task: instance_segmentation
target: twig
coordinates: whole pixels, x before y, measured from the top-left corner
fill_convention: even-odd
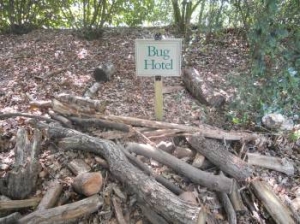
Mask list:
[[[122,212],[122,208],[121,208],[119,200],[115,197],[112,197],[112,201],[114,206],[115,214],[119,224],[125,224],[128,222],[126,222]]]
[[[5,119],[7,118],[20,116],[32,118],[42,120],[44,120],[48,122],[56,122],[55,120],[40,116],[36,115],[29,114],[25,113],[8,113],[6,114],[0,114],[0,121],[1,119]]]
[[[140,161],[135,157],[129,153],[128,152],[127,150],[123,150],[124,153],[129,160],[130,160],[146,173],[149,175],[152,175],[155,179],[166,187],[170,190],[175,194],[178,195],[182,193],[183,191],[175,185],[173,184],[169,181],[163,177],[159,175],[154,172],[146,165]]]

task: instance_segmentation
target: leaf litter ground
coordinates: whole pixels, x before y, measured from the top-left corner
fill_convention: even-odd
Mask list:
[[[103,63],[112,62],[116,68],[113,80],[102,85],[95,99],[102,100],[107,102],[106,114],[136,117],[150,120],[154,119],[154,78],[135,77],[134,40],[138,38],[153,38],[156,30],[151,28],[147,29],[141,28],[116,28],[107,30],[101,39],[90,41],[77,38],[70,30],[37,30],[25,35],[19,36],[10,35],[0,36],[0,109],[2,113],[23,112],[39,115],[46,114],[42,109],[29,107],[29,102],[33,100],[51,100],[56,94],[67,93],[81,96],[94,81],[92,77],[93,69]],[[219,91],[223,92],[228,101],[235,91],[227,82],[227,76],[234,73],[239,73],[247,70],[247,48],[242,40],[230,34],[221,38],[215,37],[208,43],[204,43],[204,38],[195,35],[189,45],[184,44],[184,57],[188,64],[195,67],[201,74],[208,84]],[[227,121],[223,111],[201,105],[190,95],[184,87],[180,77],[163,78],[165,94],[164,95],[164,121],[193,125],[205,123],[226,129],[231,127]],[[53,168],[48,170],[48,176],[55,176],[66,181],[68,187],[68,179],[71,175],[63,164],[73,158],[81,158],[95,167],[97,163],[95,158],[91,155],[72,152],[58,152],[50,149],[44,152],[42,156],[45,166]],[[299,185],[299,178],[292,179],[278,173],[260,169],[259,176],[264,177],[271,183],[277,194],[292,196]],[[1,134],[15,136],[18,127],[25,124],[25,120],[21,118],[11,118],[0,122]],[[204,200],[209,204],[210,209],[221,215],[219,205],[211,194],[207,192]],[[11,164],[13,156],[8,152],[0,154],[1,163]],[[44,178],[44,182],[40,182],[39,194],[46,190],[46,181],[50,178]],[[246,216],[239,219],[240,223],[248,223],[254,220]],[[108,217],[101,220],[109,220],[113,216],[108,211]],[[91,217],[92,222],[97,224],[97,218]],[[5,146],[5,148],[13,148],[13,143]],[[175,175],[169,175],[176,179],[183,180]],[[5,174],[0,169],[0,175]]]

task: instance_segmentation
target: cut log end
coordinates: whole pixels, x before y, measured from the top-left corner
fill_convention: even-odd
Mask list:
[[[97,172],[93,173],[83,173],[79,174],[75,179],[74,177],[74,181],[72,185],[75,191],[86,196],[90,196],[96,194],[101,190],[103,181],[102,180],[102,176],[100,172]]]

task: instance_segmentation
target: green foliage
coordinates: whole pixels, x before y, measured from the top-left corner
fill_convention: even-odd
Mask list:
[[[290,11],[284,9],[292,7],[287,5],[294,1],[285,1],[286,5],[281,2],[273,0],[267,0],[265,1],[257,1],[252,19],[247,18],[248,24],[246,24],[249,30],[247,34],[248,42],[250,46],[251,60],[252,61],[251,74],[235,77],[233,83],[237,83],[238,95],[238,99],[232,105],[232,109],[239,112],[237,117],[242,117],[249,113],[249,118],[257,119],[267,113],[274,112],[279,112],[287,115],[291,115],[299,112],[299,106],[300,94],[299,90],[300,86],[300,62],[299,64],[300,45],[299,26],[294,23],[291,29],[291,23],[284,23],[285,18],[293,18],[297,15],[292,16]]]
[[[59,17],[59,8],[55,6],[55,1],[51,0],[43,0],[39,1],[27,0],[3,0],[0,5],[0,22],[1,32],[8,32],[18,34],[22,34],[27,33],[34,29],[45,27],[61,25]]]
[[[300,130],[294,130],[296,131],[292,131],[289,135],[289,140],[293,142],[295,142],[300,139]]]
[[[140,1],[136,0],[133,0],[129,1],[124,1],[120,9],[118,14],[113,17],[113,24],[116,25],[127,25],[133,27],[133,26],[142,25],[144,21],[152,15],[154,10],[155,5],[155,1],[153,0],[146,0]]]

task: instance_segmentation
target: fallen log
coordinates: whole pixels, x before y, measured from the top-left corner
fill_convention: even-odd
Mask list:
[[[90,214],[97,211],[103,204],[103,200],[97,195],[95,195],[85,199],[69,204],[64,205],[49,209],[37,210],[25,216],[18,220],[18,224],[37,223],[49,224],[56,223],[54,224],[64,223],[72,221],[76,221],[79,218]]]
[[[128,143],[126,148],[128,151],[136,153],[153,159],[169,167],[188,178],[195,183],[199,184],[208,188],[211,190],[214,190],[222,192],[229,193],[232,191],[233,184],[233,180],[228,178],[224,176],[216,175],[200,170],[163,151],[147,145],[135,143]]]
[[[225,97],[215,90],[205,82],[204,81],[197,70],[193,68],[188,68],[190,69],[184,69],[182,74],[182,78],[185,85],[190,93],[200,102],[206,105],[217,107],[218,107],[222,106],[225,102]]]
[[[16,199],[23,199],[30,195],[36,188],[36,183],[41,167],[39,163],[38,158],[42,136],[41,132],[35,128],[31,142],[29,139],[29,135],[24,128],[20,128],[17,133],[15,151],[15,159],[14,168],[10,171],[8,171],[8,175],[0,179],[0,193],[11,198]]]
[[[188,141],[191,145],[195,149],[223,171],[228,174],[240,181],[244,181],[244,180],[252,175],[252,170],[250,166],[245,162],[238,157],[227,151],[223,145],[215,140],[209,139],[204,138],[203,135],[196,134],[187,138]]]
[[[39,123],[37,125],[45,128],[46,133],[51,140],[56,140],[61,139],[58,144],[61,149],[70,150],[72,149],[77,150],[82,150],[94,153],[104,157],[108,161],[110,171],[117,179],[123,183],[136,194],[142,201],[147,203],[154,211],[162,216],[171,223],[185,224],[186,223],[196,223],[200,209],[199,207],[193,206],[183,201],[160,184],[152,177],[145,174],[130,163],[122,151],[122,147],[113,143],[113,142],[89,136],[74,130],[58,127],[45,127],[45,124]]]

